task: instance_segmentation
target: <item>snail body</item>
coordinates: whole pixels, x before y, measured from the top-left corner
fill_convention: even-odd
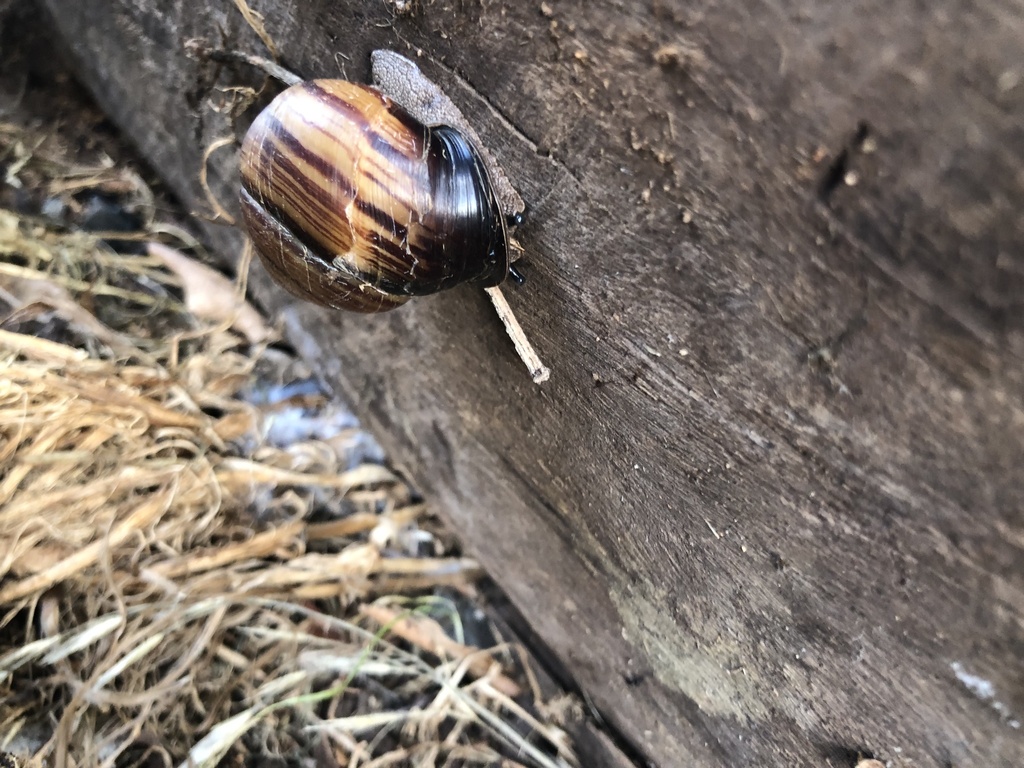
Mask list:
[[[241,204],[243,217],[259,257],[274,279],[295,296],[324,306],[368,313],[390,310],[416,296],[434,293],[464,282],[477,282],[486,287],[499,285],[509,275],[509,253],[505,217],[494,192],[487,168],[477,149],[460,131],[446,125],[425,125],[390,98],[372,88],[341,80],[315,80],[296,83],[277,96],[252,124],[243,141],[241,153]]]

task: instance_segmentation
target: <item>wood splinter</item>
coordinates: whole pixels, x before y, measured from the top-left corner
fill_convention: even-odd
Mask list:
[[[509,336],[512,340],[516,350],[521,359],[527,367],[534,382],[540,384],[550,379],[550,369],[544,366],[518,321],[499,287],[495,286],[485,289],[499,317],[503,323]]]

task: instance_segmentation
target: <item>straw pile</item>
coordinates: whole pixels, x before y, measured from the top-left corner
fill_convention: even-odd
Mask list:
[[[564,731],[540,718],[539,697],[515,651],[503,645],[483,651],[466,643],[455,602],[436,595],[443,584],[470,593],[479,570],[472,561],[447,555],[403,481],[372,459],[363,435],[289,355],[272,346],[275,338],[235,285],[177,250],[197,246],[181,229],[153,223],[151,195],[137,176],[106,163],[78,166],[56,155],[49,138],[0,124],[0,187],[35,190],[39,214],[0,211],[0,748],[48,765],[213,765],[221,763],[351,766],[513,765],[562,766],[575,764]],[[140,231],[118,234],[116,243],[140,243],[142,253],[117,252],[96,233],[76,231],[84,190],[111,195],[140,215]]]

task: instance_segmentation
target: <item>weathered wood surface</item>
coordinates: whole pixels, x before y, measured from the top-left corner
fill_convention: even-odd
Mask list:
[[[521,238],[529,253],[529,283],[510,298],[554,375],[542,389],[530,384],[480,291],[461,288],[378,317],[345,316],[294,304],[254,269],[258,295],[288,317],[288,327],[328,380],[345,392],[428,496],[447,514],[613,727],[658,766],[851,766],[861,751],[906,767],[1024,765],[1024,536],[1024,14],[1019,0],[672,2],[421,2],[417,14],[397,18],[388,2],[255,2],[290,66],[303,74],[366,76],[373,47],[423,53],[421,64],[471,114],[531,207]],[[46,0],[97,98],[188,205],[205,209],[196,180],[202,148],[225,127],[204,105],[211,70],[185,57],[184,42],[193,36],[261,50],[227,0]],[[226,153],[214,163],[214,187],[227,197],[236,180]],[[212,227],[210,241],[237,250],[236,233]],[[992,683],[991,699],[970,689],[968,674]]]

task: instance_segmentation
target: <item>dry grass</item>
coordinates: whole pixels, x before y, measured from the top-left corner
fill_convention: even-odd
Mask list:
[[[575,764],[564,732],[536,715],[537,696],[511,648],[476,649],[459,636],[459,610],[430,592],[443,585],[469,590],[480,569],[470,560],[450,556],[420,524],[425,513],[402,481],[382,465],[354,462],[357,433],[350,426],[287,442],[271,439],[275,423],[297,411],[333,423],[338,408],[320,393],[266,403],[262,395],[293,376],[298,364],[266,346],[273,338],[234,286],[168,248],[192,245],[179,229],[146,222],[136,239],[164,241],[145,255],[119,255],[90,234],[0,209],[0,300],[11,309],[0,321],[0,749],[18,750],[47,765],[214,765],[222,763],[362,766],[505,765],[562,766]],[[136,208],[152,207],[148,191],[138,178],[109,164],[78,166],[52,153],[49,139],[2,124],[0,151],[11,184],[33,185],[72,208],[81,190],[114,188]],[[187,307],[221,307],[220,315],[195,316]]]

